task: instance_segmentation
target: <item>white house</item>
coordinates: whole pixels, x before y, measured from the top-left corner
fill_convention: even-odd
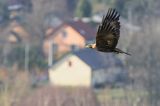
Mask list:
[[[84,50],[77,51],[68,55],[64,56],[64,58],[63,58],[54,64],[49,70],[49,80],[52,85],[65,86],[84,86],[88,87],[93,86],[93,87],[100,86],[105,84],[109,84],[121,81],[124,82],[126,79],[128,74],[124,67],[123,62],[114,55],[111,54],[101,53],[97,51],[88,49],[82,49]]]
[[[51,83],[51,84],[61,86],[91,86],[91,67],[84,62],[75,55],[69,54],[71,55],[67,55],[66,57],[59,61],[49,69],[49,79]]]

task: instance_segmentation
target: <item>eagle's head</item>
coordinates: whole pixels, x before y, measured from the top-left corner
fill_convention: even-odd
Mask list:
[[[96,47],[96,43],[92,43],[90,44],[86,44],[85,46],[86,48],[90,48],[95,49]]]

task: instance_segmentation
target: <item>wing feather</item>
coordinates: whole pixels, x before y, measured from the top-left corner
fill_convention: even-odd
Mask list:
[[[107,13],[105,17],[104,15],[101,23],[98,28],[96,39],[96,43],[97,47],[102,48],[114,49],[116,46],[118,42],[120,33],[120,24],[119,20],[120,14],[114,9],[112,9],[110,8]]]

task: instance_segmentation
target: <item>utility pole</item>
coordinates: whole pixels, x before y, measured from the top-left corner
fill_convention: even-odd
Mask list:
[[[29,73],[29,44],[27,43],[25,43],[25,71]]]
[[[53,44],[51,40],[49,43],[49,49],[48,62],[48,66],[51,67],[52,66],[53,58]]]
[[[132,17],[132,7],[130,7],[128,11],[128,20],[130,25],[134,24],[133,23],[132,20],[133,22]],[[133,35],[133,31],[130,27],[129,31],[129,35],[132,36]]]
[[[3,50],[3,55],[4,59],[3,60],[3,64],[7,67],[8,67],[7,63],[8,63],[7,55],[8,51],[8,47],[11,46],[9,44],[5,44]]]

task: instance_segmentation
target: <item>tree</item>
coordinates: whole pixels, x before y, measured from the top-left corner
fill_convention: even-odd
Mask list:
[[[160,5],[160,1],[158,0],[151,0],[153,1],[147,0],[115,0],[115,8],[116,8],[120,11],[122,15],[126,17],[128,13],[128,10],[132,10],[132,14],[136,15],[140,18],[137,19],[141,21],[144,17],[148,16],[159,15],[160,15],[160,12],[158,11],[160,8],[159,3]]]
[[[91,16],[92,12],[92,7],[91,3],[87,0],[80,0],[78,4],[77,8],[75,12],[76,16],[81,17],[87,17]]]
[[[7,8],[6,0],[0,0],[0,16],[1,20],[0,18],[0,23],[3,21],[7,21],[9,18],[9,12]]]
[[[43,41],[45,36],[46,29],[51,25],[47,23],[49,19],[47,18],[54,18],[54,16],[58,16],[58,18],[67,19],[66,17],[70,16],[70,14],[68,14],[68,10],[66,8],[66,0],[32,0],[33,10],[30,14],[25,14],[24,17],[24,23],[26,27],[26,29],[28,29],[30,33],[30,35],[31,35],[36,38],[35,40],[39,42],[40,42],[40,45]]]
[[[160,92],[159,94],[160,87],[159,82],[160,78],[160,74],[159,70],[160,66],[160,55],[159,57],[160,52],[159,45],[160,47],[159,38],[160,38],[159,35],[160,31],[157,29],[155,28],[159,27],[160,20],[156,18],[145,20],[141,31],[137,33],[135,33],[130,44],[130,50],[134,56],[134,58],[127,58],[128,64],[127,66],[131,67],[135,67],[129,71],[134,71],[132,76],[136,75],[135,76],[135,84],[137,85],[135,86],[141,87],[143,86],[146,91],[147,89],[148,95],[148,101],[150,104],[150,106],[158,106],[158,103],[160,99]],[[140,85],[136,84],[137,83],[138,83],[141,82],[141,84]],[[136,77],[139,76],[138,78]]]
[[[33,8],[32,5],[32,1],[30,0],[20,0],[21,4],[22,4],[25,11],[30,12],[31,12]]]
[[[68,10],[73,12],[75,9],[77,5],[78,0],[67,0],[67,6]]]
[[[29,54],[28,59],[29,57],[28,61],[29,60],[28,62],[29,66],[30,69],[37,68],[37,67],[42,69],[47,67],[47,62],[46,64],[45,58],[42,52],[40,47],[36,46],[33,46],[29,48]],[[15,64],[17,64],[19,68],[24,69],[25,63],[25,57],[26,59],[25,54],[25,46],[21,45],[16,45],[16,46],[12,48],[7,57],[8,59],[8,61],[11,66]]]
[[[41,44],[45,35],[45,29],[46,31],[45,22],[45,18],[48,13],[54,10],[54,6],[50,6],[54,3],[52,2],[48,2],[49,1],[45,2],[43,1],[45,0],[32,0],[33,10],[34,11],[30,14],[26,14],[24,17],[24,19],[26,26],[30,33],[31,36],[32,34],[34,38],[34,35],[37,39],[36,40],[40,42]]]

